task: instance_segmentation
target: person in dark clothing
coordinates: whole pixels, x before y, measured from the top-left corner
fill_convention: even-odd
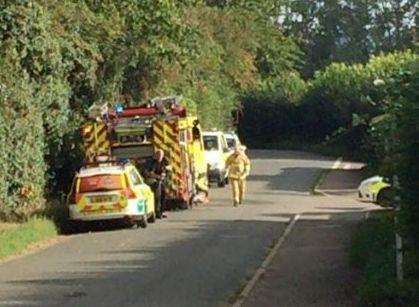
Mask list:
[[[164,217],[163,214],[165,207],[165,190],[164,183],[167,173],[169,166],[164,156],[164,152],[161,150],[156,150],[154,156],[146,161],[144,175],[147,184],[150,186],[154,193],[155,205],[156,217],[160,218]]]

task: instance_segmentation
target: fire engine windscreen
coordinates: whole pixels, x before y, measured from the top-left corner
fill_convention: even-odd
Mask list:
[[[144,159],[150,157],[154,154],[154,150],[152,145],[141,145],[143,146],[138,146],[118,147],[114,147],[110,150],[112,150],[112,155],[117,158],[124,159]]]
[[[80,193],[97,192],[101,191],[105,191],[122,190],[123,188],[122,179],[120,174],[100,174],[102,175],[97,175],[86,177],[80,177],[79,192]]]

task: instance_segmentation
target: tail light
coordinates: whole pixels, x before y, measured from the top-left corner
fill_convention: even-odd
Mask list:
[[[81,197],[80,193],[71,192],[71,194],[69,196],[68,200],[69,204],[74,204],[78,203],[78,202],[81,198]]]
[[[127,188],[123,191],[123,195],[127,197],[129,199],[133,199],[137,198],[136,194],[134,192],[131,188],[127,187],[129,188]]]

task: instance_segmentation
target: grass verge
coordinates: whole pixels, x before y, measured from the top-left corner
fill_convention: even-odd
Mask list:
[[[407,278],[402,282],[396,281],[395,248],[395,229],[392,214],[385,213],[370,218],[360,223],[353,236],[349,252],[350,264],[360,271],[357,290],[361,306],[418,306],[419,302],[419,281]],[[405,263],[406,268],[409,263]]]
[[[18,225],[15,224],[11,226],[7,224],[1,224],[0,231],[0,259],[3,259],[9,256],[20,253],[26,249],[30,245],[55,236],[57,235],[57,230],[55,224],[50,220],[43,218],[35,218]]]

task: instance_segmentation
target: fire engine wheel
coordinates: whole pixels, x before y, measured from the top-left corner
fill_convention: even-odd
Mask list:
[[[144,215],[141,219],[141,220],[138,221],[138,226],[142,228],[146,228],[148,225],[147,217],[145,216]]]
[[[157,213],[153,212],[152,213],[148,219],[148,222],[151,223],[155,223],[156,221],[156,214]]]
[[[184,201],[179,202],[179,205],[178,205],[180,209],[185,210],[189,208],[189,206],[188,202]]]

